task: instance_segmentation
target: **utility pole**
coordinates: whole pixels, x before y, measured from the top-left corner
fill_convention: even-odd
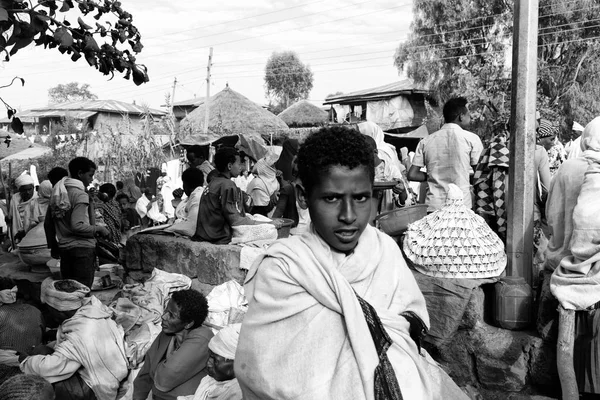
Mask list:
[[[509,174],[507,243],[508,275],[523,277],[531,285],[532,278],[534,175],[535,128],[537,77],[538,0],[516,0],[514,4],[512,78],[510,155]]]
[[[210,89],[211,73],[212,61],[213,49],[214,48],[210,47],[208,63],[207,68],[206,89],[205,108],[205,115],[204,134],[208,133],[209,118],[210,104]]]
[[[170,109],[172,116],[174,113],[174,109],[175,95],[177,82],[177,78],[175,76],[172,89],[171,104],[171,111]]]

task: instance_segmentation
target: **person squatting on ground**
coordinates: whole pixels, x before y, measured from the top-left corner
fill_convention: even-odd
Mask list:
[[[52,317],[60,324],[54,348],[41,345],[34,349],[31,356],[20,355],[21,369],[24,373],[43,377],[54,385],[57,399],[108,400],[116,399],[121,383],[128,376],[128,364],[126,356],[123,330],[112,318],[114,312],[105,306],[94,296],[86,297],[90,292],[89,288],[74,280],[62,280],[56,281],[49,277],[42,283],[41,299],[47,306]]]
[[[97,167],[94,162],[84,157],[76,157],[69,164],[70,177],[63,178],[54,186],[50,204],[50,218],[46,219],[44,226],[49,247],[52,251],[54,258],[60,258],[61,275],[63,279],[74,279],[90,288],[93,282],[96,264],[96,236],[109,237],[109,232],[105,226],[95,226],[93,205],[86,190],[92,181]]]
[[[301,147],[298,156],[299,180],[297,187],[300,203],[309,210],[312,222],[305,234],[276,241],[253,265],[246,278],[245,291],[249,304],[241,329],[234,369],[245,400],[292,399],[300,400],[329,399],[408,399],[412,400],[467,399],[465,395],[420,346],[420,341],[429,324],[425,300],[396,243],[388,236],[368,224],[371,213],[374,176],[374,159],[372,149],[360,133],[340,127],[322,128],[308,137]]]
[[[133,400],[145,400],[151,391],[153,400],[174,400],[179,396],[193,395],[202,380],[207,374],[207,363],[209,356],[208,345],[213,336],[212,330],[202,325],[208,314],[208,304],[206,298],[198,291],[190,289],[174,292],[168,304],[162,317],[162,331],[155,340],[146,354],[144,364],[134,382]]]

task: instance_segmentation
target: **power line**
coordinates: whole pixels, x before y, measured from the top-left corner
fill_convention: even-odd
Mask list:
[[[245,20],[278,13],[289,10],[303,7],[314,4],[323,2],[325,0],[318,0],[311,2],[276,10],[273,11],[240,18],[204,26],[184,30],[169,32],[161,35],[145,38],[148,39],[152,39],[168,35],[182,33],[200,29],[204,29],[211,28],[216,26],[228,24]]]

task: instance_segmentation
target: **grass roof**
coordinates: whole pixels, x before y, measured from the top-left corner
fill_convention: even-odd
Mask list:
[[[287,131],[289,129],[285,122],[273,114],[227,86],[225,89],[211,97],[209,103],[209,132],[217,135],[278,133]],[[183,132],[189,132],[192,136],[203,132],[204,128],[206,103],[203,103],[184,118],[180,124]]]
[[[280,118],[290,127],[309,127],[323,125],[328,121],[328,113],[315,105],[306,100],[300,100],[281,112],[278,116]]]

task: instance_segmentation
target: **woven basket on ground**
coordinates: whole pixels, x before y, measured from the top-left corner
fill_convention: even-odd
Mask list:
[[[502,241],[489,227],[484,220],[464,205],[462,190],[454,185],[450,185],[447,202],[443,208],[409,225],[404,242],[403,250],[418,271],[430,276],[445,278],[487,278],[499,276],[505,270],[507,259]]]

